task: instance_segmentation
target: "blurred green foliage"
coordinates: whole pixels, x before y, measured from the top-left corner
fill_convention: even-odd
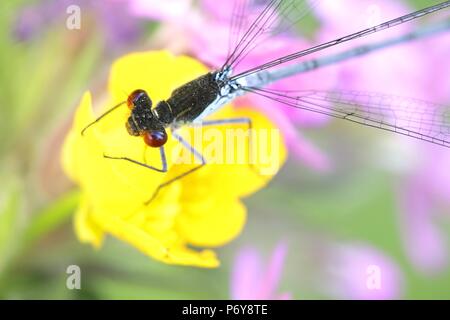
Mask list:
[[[405,276],[405,298],[450,298],[450,270],[431,277],[415,270],[405,255],[400,233],[395,195],[396,178],[367,160],[373,150],[366,142],[373,137],[354,136],[355,127],[335,125],[311,134],[336,162],[336,172],[330,175],[317,175],[291,161],[271,185],[248,200],[249,220],[243,235],[236,241],[219,251],[223,264],[219,269],[211,270],[169,266],[155,262],[128,246],[114,239],[108,238],[104,247],[98,251],[79,243],[72,230],[71,216],[77,206],[78,192],[56,180],[64,180],[62,174],[42,178],[41,171],[48,162],[59,165],[58,149],[47,154],[48,148],[68,124],[72,112],[85,89],[103,87],[109,65],[121,52],[107,52],[101,33],[94,29],[81,35],[72,33],[64,28],[53,26],[28,43],[13,40],[11,32],[0,32],[0,171],[2,179],[0,190],[0,298],[88,299],[93,298],[225,299],[229,297],[229,280],[234,253],[243,244],[252,244],[267,254],[279,239],[288,239],[291,247],[280,290],[292,292],[295,298],[327,298],[315,285],[313,280],[317,275],[309,260],[315,253],[317,234],[331,241],[346,241],[367,243],[385,252],[398,263]],[[0,1],[0,30],[12,30],[17,13],[28,1]],[[82,290],[66,290],[66,267],[72,264],[80,265],[82,272]],[[354,152],[347,156],[324,137],[337,135],[337,131],[343,141],[351,141]],[[43,190],[42,183],[50,178],[50,191]],[[417,7],[429,4],[424,0],[417,0],[413,2]],[[442,228],[450,235],[450,226],[443,224]],[[147,33],[153,32],[153,25],[148,24]]]

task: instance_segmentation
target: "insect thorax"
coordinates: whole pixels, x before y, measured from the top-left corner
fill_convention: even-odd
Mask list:
[[[215,101],[220,93],[220,86],[216,78],[215,73],[208,73],[180,87],[173,92],[170,98],[165,101],[167,107],[169,108],[175,122],[191,122],[193,121],[204,112],[207,107]],[[162,112],[158,112],[159,117]]]

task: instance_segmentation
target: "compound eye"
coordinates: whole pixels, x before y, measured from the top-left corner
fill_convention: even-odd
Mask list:
[[[139,136],[141,135],[139,130],[131,119],[131,116],[126,123],[126,128],[128,132],[131,136]]]
[[[152,131],[145,133],[144,138],[145,143],[149,146],[155,148],[163,146],[167,141],[168,139],[167,133],[163,130],[157,131]]]
[[[131,109],[142,99],[146,100],[146,102],[150,103],[150,108],[151,106],[151,101],[146,91],[141,89],[137,89],[130,94],[127,99],[127,106]]]

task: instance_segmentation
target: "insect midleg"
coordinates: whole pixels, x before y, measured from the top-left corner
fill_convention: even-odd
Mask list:
[[[126,157],[114,157],[103,154],[104,158],[114,160],[122,160],[130,162],[141,166],[158,172],[163,173],[167,172],[167,163],[165,151],[163,146],[162,146],[158,149],[160,149],[160,154],[162,167],[161,169],[154,167],[133,159]]]
[[[162,188],[166,187],[176,181],[196,171],[206,165],[206,161],[201,153],[199,152],[190,144],[179,135],[174,132],[172,134],[175,139],[179,141],[182,145],[184,147],[194,155],[194,157],[201,161],[201,164],[191,169],[186,172],[179,175],[161,184],[155,191],[152,196],[149,200],[145,202],[145,205],[149,205],[156,197]]]

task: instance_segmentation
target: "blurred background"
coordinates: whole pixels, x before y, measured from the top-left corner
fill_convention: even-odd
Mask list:
[[[285,124],[295,126],[297,133],[289,138],[290,159],[268,187],[245,200],[248,210],[248,221],[241,236],[218,251],[222,265],[214,270],[172,266],[154,261],[119,240],[109,237],[100,251],[79,243],[73,231],[72,216],[80,200],[77,188],[65,177],[60,165],[60,148],[71,123],[74,111],[84,91],[91,90],[94,97],[105,94],[109,67],[114,60],[126,53],[145,50],[165,49],[194,56],[212,65],[205,56],[216,56],[215,48],[219,41],[201,23],[220,20],[211,1],[184,1],[122,0],[108,1],[44,0],[34,1],[13,0],[0,2],[0,156],[0,298],[5,299],[113,299],[117,298],[158,299],[225,299],[254,298],[313,299],[450,299],[450,270],[448,266],[450,223],[450,150],[422,142],[337,120],[329,120],[307,115]],[[400,95],[450,105],[450,37],[445,33],[341,64],[308,76],[329,89],[352,89]],[[297,25],[295,38],[304,45],[320,43],[429,5],[426,0],[390,1],[327,1]],[[380,41],[427,24],[449,19],[448,11],[362,41]],[[69,290],[66,286],[69,265],[78,265],[82,271],[81,290]],[[81,28],[67,22],[78,9],[81,15]],[[194,20],[197,28],[185,26]]]

